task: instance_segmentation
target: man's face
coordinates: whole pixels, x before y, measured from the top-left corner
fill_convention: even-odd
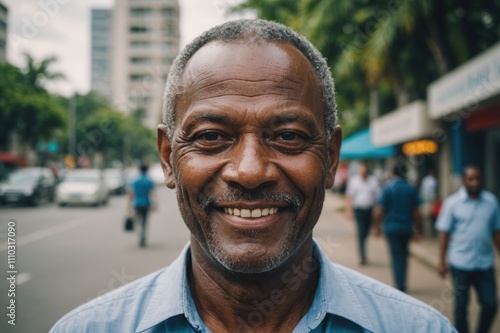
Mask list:
[[[477,195],[479,194],[481,190],[482,184],[481,171],[476,168],[468,168],[465,172],[463,179],[463,182],[465,187],[467,191],[468,192],[473,195]]]
[[[176,101],[176,124],[171,145],[164,132],[159,132],[160,153],[167,177],[167,186],[176,188],[181,213],[194,238],[206,255],[231,271],[247,273],[259,273],[274,269],[291,257],[309,237],[321,211],[325,187],[330,187],[333,182],[341,136],[338,128],[331,143],[327,143],[321,87],[312,67],[304,56],[291,45],[279,43],[226,43],[212,42],[201,48],[188,62],[181,83],[181,91]]]
[[[359,173],[362,177],[366,177],[368,174],[368,169],[366,165],[364,164],[360,164],[359,167],[358,171]]]

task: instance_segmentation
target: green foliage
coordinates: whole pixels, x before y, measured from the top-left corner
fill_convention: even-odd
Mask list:
[[[105,100],[97,94],[91,92],[85,95],[76,94],[69,98],[61,98],[61,102],[68,110],[71,106],[71,100],[75,99],[76,131],[76,138],[75,147],[68,147],[68,134],[59,138],[61,145],[66,148],[67,152],[79,157],[84,155],[91,156],[97,153],[103,154],[105,165],[110,165],[113,160],[128,160],[148,158],[156,153],[155,142],[155,132],[141,125],[143,110],[137,110],[127,115],[115,109]]]
[[[48,68],[57,61],[57,58],[54,56],[49,57],[41,60],[39,64],[37,64],[33,57],[30,54],[26,53],[24,55],[26,63],[24,70],[24,80],[26,85],[30,88],[37,91],[45,91],[44,83],[60,79],[64,79],[64,74],[57,72],[53,72]]]
[[[24,148],[35,148],[37,142],[55,140],[61,148],[61,154],[71,153],[77,157],[84,155],[91,156],[97,153],[102,153],[105,164],[110,164],[112,160],[127,158],[131,160],[155,157],[155,132],[140,125],[144,114],[144,110],[137,110],[128,115],[123,114],[111,106],[105,99],[94,93],[83,95],[76,94],[69,98],[53,95],[47,92],[43,85],[48,81],[63,78],[62,74],[52,72],[49,67],[57,60],[52,57],[36,63],[31,56],[26,55],[26,67],[22,70],[7,63],[0,63],[0,150],[8,149],[10,133],[16,132]],[[69,111],[74,101],[76,112],[75,122],[76,142],[73,148],[68,147],[68,139]]]
[[[49,139],[54,131],[66,126],[66,115],[61,106],[55,98],[40,87],[32,86],[26,83],[29,77],[18,68],[6,63],[0,63],[0,98],[0,148],[6,150],[10,134],[14,131],[18,133],[22,144],[33,147],[38,139]]]

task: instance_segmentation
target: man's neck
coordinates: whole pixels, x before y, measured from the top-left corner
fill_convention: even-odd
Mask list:
[[[196,307],[203,322],[212,332],[291,332],[302,318],[308,311],[313,301],[319,277],[319,265],[313,255],[312,238],[301,250],[294,260],[276,273],[227,275],[219,268],[205,259],[203,251],[193,239],[191,248],[192,264],[189,274],[191,290]]]
[[[471,192],[467,191],[467,195],[473,200],[478,200],[480,196],[480,192]]]

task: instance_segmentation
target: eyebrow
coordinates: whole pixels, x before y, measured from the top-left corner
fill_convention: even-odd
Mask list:
[[[227,115],[218,115],[211,113],[203,113],[201,114],[196,116],[196,118],[188,124],[185,131],[188,133],[191,132],[194,127],[199,124],[205,122],[217,123],[222,124],[230,124],[231,120],[230,119]]]
[[[294,123],[301,123],[305,124],[308,129],[314,131],[318,129],[317,122],[313,121],[311,121],[311,119],[307,117],[303,117],[295,114],[290,114],[286,115],[281,115],[273,117],[271,121],[272,124],[287,125],[285,124]]]

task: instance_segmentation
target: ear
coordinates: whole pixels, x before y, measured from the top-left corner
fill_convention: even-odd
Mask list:
[[[163,170],[165,181],[166,186],[172,189],[175,188],[175,179],[173,173],[171,157],[172,155],[172,146],[168,137],[168,130],[166,125],[160,124],[157,129],[157,145],[159,153],[160,161]]]
[[[339,161],[339,155],[341,146],[342,138],[342,131],[340,126],[335,126],[331,140],[328,146],[328,166],[325,185],[327,189],[333,187],[336,172]]]

